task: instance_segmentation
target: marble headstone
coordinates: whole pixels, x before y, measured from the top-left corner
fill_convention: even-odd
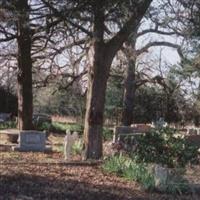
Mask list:
[[[19,145],[15,147],[14,151],[15,150],[22,151],[29,151],[40,152],[44,152],[46,149],[45,145],[46,141],[46,136],[45,132],[38,131],[32,130],[28,130],[30,131],[20,131],[19,138]]]

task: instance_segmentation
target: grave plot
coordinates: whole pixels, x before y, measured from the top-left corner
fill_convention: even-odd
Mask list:
[[[19,134],[19,143],[18,145],[13,147],[13,150],[16,151],[34,152],[42,152],[46,151],[51,150],[51,148],[50,146],[46,147],[46,133],[44,132],[38,131],[34,131],[30,130],[32,131],[20,131]]]
[[[51,133],[47,139],[44,132],[36,131],[21,131],[21,132],[14,130],[11,131],[5,130],[0,133],[0,157],[2,162],[16,163],[15,164],[27,162],[28,163],[47,163],[58,162],[60,163],[70,161],[74,161],[82,160],[81,155],[82,146],[82,142],[77,135],[75,139],[71,145],[70,143],[70,150],[65,143],[65,134],[61,134]],[[10,140],[10,135],[13,135],[17,137],[16,141]],[[69,155],[70,153],[70,158],[65,161],[65,155]]]

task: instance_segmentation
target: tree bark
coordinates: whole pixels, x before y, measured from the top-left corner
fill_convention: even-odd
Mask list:
[[[18,86],[18,128],[21,130],[29,130],[33,128],[32,125],[33,100],[32,91],[32,69],[31,48],[31,36],[29,20],[29,10],[28,1],[26,0],[18,0],[16,4],[16,9],[18,13],[17,29],[18,29],[17,41],[18,45],[18,58],[17,56],[18,64],[18,72],[17,76]]]
[[[107,61],[105,58],[104,46],[100,46],[98,50],[95,51],[94,59],[94,63],[89,74],[89,82],[87,98],[86,112],[85,121],[85,127],[84,131],[85,141],[85,158],[88,159],[88,158],[93,159],[98,159],[102,157],[102,137],[103,119],[105,100],[105,98],[106,86],[109,73],[109,68],[110,64],[108,59]]]
[[[134,56],[134,49],[132,52],[133,55],[131,57],[127,56],[128,61],[128,65],[126,70],[126,74],[124,84],[124,92],[123,103],[122,120],[122,125],[126,126],[130,126],[133,122],[134,106],[135,95],[136,89],[135,70],[136,60],[136,56]]]

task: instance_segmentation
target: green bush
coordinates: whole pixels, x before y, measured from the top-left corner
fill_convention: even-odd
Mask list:
[[[18,127],[17,126],[17,125],[15,121],[9,121],[5,122],[1,122],[0,125],[0,130],[6,129],[10,129]]]
[[[105,127],[103,129],[103,137],[104,141],[112,140],[113,136],[113,131]]]
[[[133,153],[131,151],[132,156],[139,162],[155,163],[172,168],[177,167],[185,167],[189,162],[193,162],[197,160],[198,156],[198,147],[190,145],[185,139],[180,137],[181,136],[174,135],[176,134],[175,130],[168,128],[164,128],[162,129],[156,130],[152,130],[152,131],[144,135],[139,136],[137,139],[137,146]]]
[[[77,132],[80,134],[78,135],[82,135],[84,130],[84,126],[81,124],[73,124],[61,122],[52,122],[52,124],[50,128],[50,129],[52,132],[61,133],[66,133],[66,131]],[[104,127],[103,130],[103,137],[104,141],[111,140],[113,136],[113,134],[112,130],[109,129]]]
[[[37,129],[35,130],[44,131],[48,131],[49,132],[51,128],[52,124],[51,126],[51,123],[45,122],[44,123],[40,123],[39,125],[35,127]]]
[[[142,185],[145,189],[150,190],[154,188],[155,184],[153,174],[152,176],[150,172],[148,172],[147,167],[145,164],[141,163],[137,163],[133,160],[126,156],[124,156],[121,154],[119,155],[113,156],[107,159],[104,164],[103,166],[103,170],[110,173],[114,173],[125,178],[129,180],[133,180],[137,181],[142,184]]]
[[[123,173],[123,176],[128,179],[137,181],[142,184],[142,185],[145,189],[150,190],[154,189],[155,184],[153,175],[149,172],[148,171],[147,166],[143,163],[136,163],[135,161],[131,161],[129,165],[127,166],[126,167]]]
[[[116,155],[108,158],[109,159],[106,159],[102,167],[104,171],[108,172],[109,173],[113,173],[117,175],[125,178],[129,180],[133,180],[136,181],[142,185],[145,190],[155,190],[157,189],[155,183],[155,176],[153,168],[152,169],[153,165],[151,165],[144,163],[139,163],[127,156],[128,155],[124,156],[121,153],[120,155]],[[190,191],[189,190],[188,182],[178,173],[178,174],[172,176],[174,177],[168,177],[165,189],[161,191],[164,192],[172,194],[180,194],[186,192]]]
[[[65,133],[66,131],[66,124],[64,123],[56,122],[52,122],[51,132],[52,130],[52,132]]]
[[[77,142],[76,140],[72,147],[72,151],[74,155],[82,155],[83,145],[82,139],[81,141],[80,138]]]
[[[103,168],[104,170],[110,173],[114,173],[120,176],[124,175],[123,174],[124,168],[126,166],[125,163],[128,162],[126,157],[125,157],[120,154],[120,155],[113,156],[108,158],[104,163]]]
[[[52,122],[52,124],[51,131],[53,132],[62,133],[66,133],[66,130],[74,132],[73,131],[80,133],[78,134],[82,134],[83,132],[83,125],[79,124],[73,124],[58,122]]]

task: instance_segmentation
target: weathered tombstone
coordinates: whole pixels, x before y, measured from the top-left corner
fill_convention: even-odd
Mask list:
[[[148,169],[150,173],[151,174],[153,175],[155,183],[155,189],[161,192],[166,192],[169,188],[170,187],[177,187],[180,182],[180,178],[182,181],[186,181],[183,176],[183,169],[181,168],[168,168],[168,167],[157,164],[152,164],[154,165],[149,165],[149,167]],[[176,188],[173,189],[176,190]],[[181,183],[182,184],[183,184],[183,182]]]
[[[140,129],[136,127],[126,126],[117,126],[114,128],[113,143],[115,143],[120,140],[123,140],[123,138],[129,136],[133,136],[140,135],[146,132],[147,131],[141,130]]]
[[[134,151],[136,148],[138,141],[137,143],[138,137],[139,137],[149,131],[146,131],[146,129],[141,129],[137,127],[125,126],[117,126],[119,127],[115,127],[114,132],[113,138],[113,142],[117,148],[118,149],[129,151]]]
[[[15,147],[13,147],[13,150],[18,151],[23,151],[28,152],[26,151],[41,152],[52,149],[49,147],[47,148],[45,144],[46,144],[46,136],[45,132],[38,131],[32,130],[27,130],[25,131],[20,131],[19,138],[19,145],[18,145]]]
[[[64,139],[64,154],[65,160],[70,160],[71,158],[72,147],[75,142],[78,138],[78,133],[76,132],[75,131],[72,135],[70,131],[66,131],[66,135]]]
[[[154,168],[154,177],[156,190],[157,188],[160,191],[165,191],[167,187],[168,174],[169,173],[167,169],[168,168],[163,167],[159,165],[155,165]]]

